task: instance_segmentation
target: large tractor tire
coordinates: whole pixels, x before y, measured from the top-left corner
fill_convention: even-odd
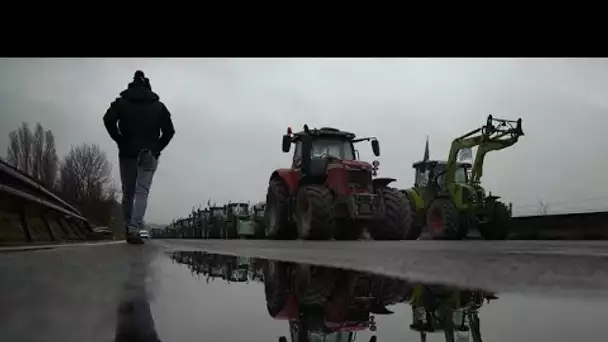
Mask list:
[[[337,274],[333,269],[302,264],[295,266],[295,288],[299,303],[305,305],[324,305],[333,294],[336,286]]]
[[[427,211],[426,218],[426,224],[429,235],[434,239],[440,239],[453,240],[461,238],[460,229],[460,219],[458,211],[452,202],[447,198],[436,198],[430,205]]]
[[[289,278],[289,267],[287,263],[274,261],[264,260],[262,266],[264,287],[268,313],[273,318],[277,316],[283,309],[286,304],[290,287]]]
[[[263,239],[266,237],[266,233],[265,222],[261,221],[255,221],[254,238],[257,239]]]
[[[369,233],[373,240],[390,240],[417,239],[418,237],[411,233],[412,223],[412,212],[410,203],[406,196],[401,192],[394,188],[384,187],[377,190],[376,193],[379,196],[380,202],[378,214],[376,218],[369,227]]]
[[[501,202],[495,202],[494,204],[491,222],[479,224],[478,228],[481,235],[485,240],[504,240],[508,238],[510,231],[511,218],[510,215],[509,210],[505,204]]]
[[[305,240],[326,240],[331,239],[335,230],[336,223],[334,205],[334,197],[330,190],[326,187],[321,185],[309,185],[299,189],[296,204],[296,224],[299,238]]]
[[[227,222],[226,229],[227,235],[227,239],[238,239],[239,237],[237,226],[237,221],[236,223],[237,218],[235,218],[232,220]]]
[[[269,184],[266,199],[267,205],[265,218],[266,220],[266,237],[270,239],[290,239],[294,237],[292,226],[289,221],[289,193],[287,187],[284,182],[278,179],[272,179]]]
[[[417,209],[414,203],[415,203],[408,192],[404,190],[400,190],[406,197],[410,205],[411,215],[412,218],[410,228],[406,234],[405,239],[408,240],[415,240],[419,238],[423,230],[425,217],[424,216],[424,211],[420,212]]]
[[[221,222],[216,220],[214,220],[210,225],[209,230],[209,234],[210,238],[215,239],[220,239],[222,236],[222,231]]]

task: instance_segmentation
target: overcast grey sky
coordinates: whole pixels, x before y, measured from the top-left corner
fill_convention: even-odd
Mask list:
[[[398,178],[398,187],[409,187],[413,181],[412,162],[422,158],[425,136],[430,135],[431,158],[445,158],[451,139],[483,124],[488,114],[506,118],[523,118],[525,135],[515,147],[487,155],[483,181],[487,189],[513,203],[517,214],[534,212],[539,198],[552,203],[549,211],[606,209],[608,200],[593,201],[588,199],[608,197],[607,135],[608,119],[608,62],[604,59],[0,59],[0,154],[5,155],[9,132],[25,121],[32,125],[39,122],[55,133],[59,155],[66,154],[70,146],[85,142],[99,144],[107,153],[114,166],[113,174],[118,182],[117,150],[102,125],[102,117],[110,103],[132,78],[133,72],[141,68],[150,79],[152,86],[172,113],[177,135],[161,157],[150,196],[147,221],[161,223],[186,214],[195,205],[206,203],[208,199],[218,202],[264,200],[270,170],[290,164],[290,157],[280,151],[280,140],[288,125],[299,130],[305,122],[313,126],[334,126],[363,135],[376,135],[381,142],[380,175]],[[369,145],[360,145],[361,158],[373,158]]]

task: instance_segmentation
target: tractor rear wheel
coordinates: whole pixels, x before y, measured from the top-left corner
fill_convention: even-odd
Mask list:
[[[333,194],[327,187],[320,185],[309,185],[299,189],[296,204],[296,223],[299,238],[305,240],[326,240],[331,239],[336,225]]]
[[[265,218],[266,220],[266,237],[273,239],[288,239],[292,237],[291,235],[292,229],[289,220],[289,212],[288,208],[289,194],[287,187],[284,182],[278,179],[272,179],[269,184],[266,199],[267,205]]]
[[[424,225],[424,215],[417,210],[414,200],[411,198],[407,191],[401,189],[401,191],[406,197],[409,203],[410,207],[411,215],[412,219],[411,220],[410,229],[406,232],[405,237],[406,240],[415,240],[419,238],[422,232]]]
[[[482,236],[485,240],[506,240],[510,232],[510,215],[509,210],[505,204],[498,201],[494,203],[491,222],[485,223],[479,225],[479,231]]]
[[[307,265],[297,265],[294,270],[295,276],[295,292],[298,298],[298,302],[302,305],[324,305],[330,298],[334,292],[337,281],[337,274],[331,269]]]
[[[459,232],[460,230],[460,221],[459,214],[454,204],[447,198],[438,198],[432,202],[427,211],[426,220],[428,232],[433,239],[458,239],[460,236]]]
[[[376,218],[370,226],[369,233],[373,240],[392,240],[415,239],[419,236],[412,237],[410,232],[412,227],[412,213],[411,206],[406,196],[396,188],[382,187],[375,192],[379,197],[378,213]]]
[[[274,261],[264,260],[262,265],[263,279],[267,308],[269,315],[274,318],[276,316],[283,310],[287,302],[288,292],[290,288],[289,275],[289,267],[287,263]]]

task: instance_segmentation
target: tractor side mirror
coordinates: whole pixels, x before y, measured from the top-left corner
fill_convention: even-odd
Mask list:
[[[373,152],[376,157],[380,156],[380,148],[378,140],[375,139],[371,141],[371,144]]]
[[[283,135],[282,144],[282,151],[285,153],[289,153],[292,141],[292,140],[291,136],[286,134],[287,135]]]

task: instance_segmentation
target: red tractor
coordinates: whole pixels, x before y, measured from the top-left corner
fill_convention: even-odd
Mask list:
[[[274,171],[270,178],[266,201],[266,237],[273,239],[283,239],[326,240],[332,238],[342,240],[357,240],[366,228],[373,239],[380,240],[401,240],[409,229],[412,222],[411,206],[407,198],[398,190],[387,186],[396,179],[390,178],[372,178],[377,174],[378,162],[371,164],[358,160],[358,153],[353,145],[358,142],[370,141],[374,155],[379,157],[380,153],[379,141],[375,138],[356,138],[355,134],[332,128],[309,129],[305,124],[303,132],[292,134],[291,127],[283,137],[282,146],[283,153],[288,153],[293,143],[295,146],[291,168],[283,168]]]
[[[288,320],[292,342],[339,341],[350,342],[355,341],[357,332],[369,330],[374,333],[377,329],[375,315],[389,315],[394,314],[386,306],[381,298],[376,297],[380,292],[374,293],[371,287],[366,287],[364,283],[378,283],[379,277],[371,276],[352,271],[340,270],[331,268],[274,261],[262,261],[264,288],[268,313],[274,320]],[[287,342],[287,338],[281,337],[278,342]],[[375,336],[369,341],[376,341]]]

